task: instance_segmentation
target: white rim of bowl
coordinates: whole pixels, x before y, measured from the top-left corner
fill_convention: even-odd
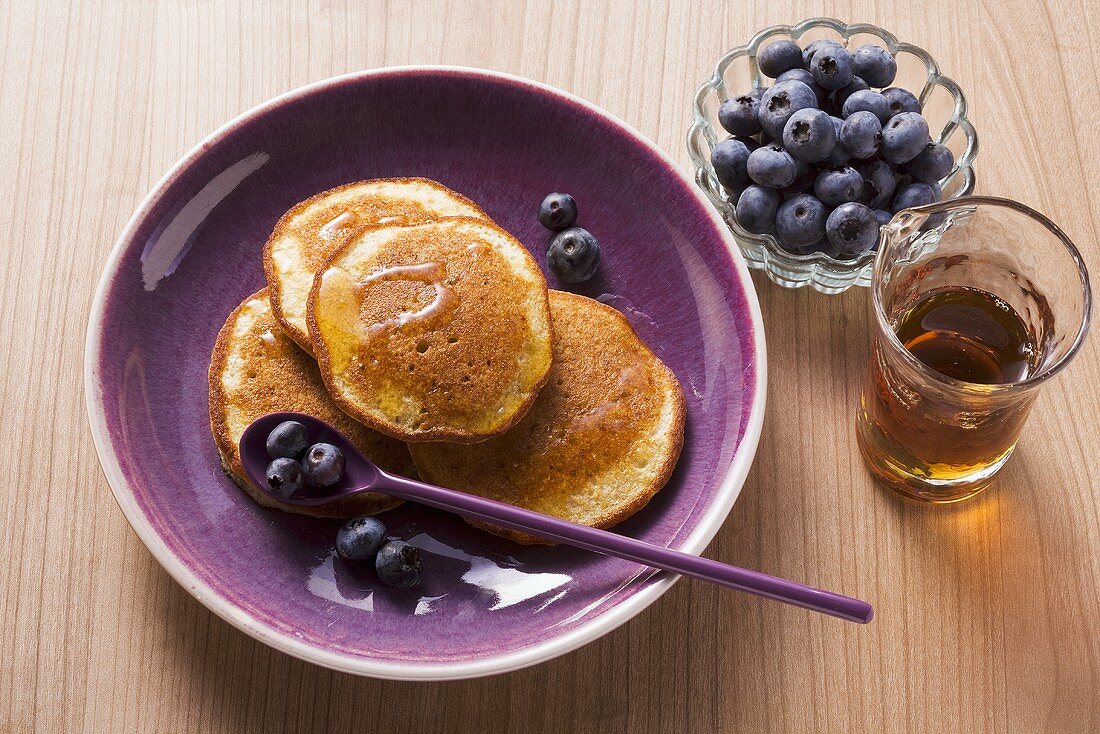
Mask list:
[[[84,373],[86,407],[93,439],[102,469],[120,509],[139,538],[169,575],[202,604],[218,616],[259,641],[299,659],[346,673],[393,680],[449,680],[474,678],[521,669],[560,656],[605,635],[641,612],[670,588],[680,576],[666,574],[611,609],[561,635],[518,650],[473,661],[433,663],[385,662],[327,650],[270,628],[222,596],[197,576],[167,545],[142,512],[120,468],[106,425],[98,371],[106,294],[119,269],[124,248],[148,210],[174,180],[200,157],[205,149],[239,127],[287,103],[340,84],[367,78],[421,72],[455,73],[529,86],[543,93],[572,102],[609,121],[653,153],[680,177],[724,240],[743,288],[754,332],[756,383],[745,433],[710,508],[678,549],[698,555],[704,550],[725,521],[745,481],[759,441],[765,411],[767,366],[762,316],[752,279],[732,234],[703,193],[689,180],[664,151],[622,119],[575,95],[549,85],[512,74],[469,67],[444,65],[407,65],[357,71],[321,80],[289,91],[256,105],[225,123],[187,152],[157,183],[140,203],[112,248],[95,293],[86,334]]]

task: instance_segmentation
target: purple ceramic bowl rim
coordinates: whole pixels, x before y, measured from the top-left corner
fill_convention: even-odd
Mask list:
[[[700,554],[723,524],[739,494],[754,458],[762,427],[766,394],[766,353],[762,318],[754,286],[735,238],[702,193],[661,149],[622,119],[575,95],[537,81],[503,72],[449,65],[415,65],[369,69],[328,78],[288,91],[251,108],[218,128],[186,153],[146,195],[116,240],[98,283],[91,308],[85,344],[84,376],[86,407],[93,440],[104,473],[116,501],[135,533],[170,576],[209,610],[247,634],[276,649],[312,663],[351,674],[402,680],[450,680],[483,676],[515,670],[562,655],[604,635],[635,616],[666,592],[679,577],[665,573],[604,613],[562,635],[525,648],[473,661],[428,664],[371,660],[331,651],[273,630],[218,594],[169,548],[144,515],[122,471],[107,428],[99,373],[101,338],[107,295],[135,231],[173,182],[200,159],[206,151],[236,129],[288,104],[338,86],[372,78],[410,74],[440,74],[473,77],[522,87],[569,104],[583,112],[603,118],[663,163],[698,203],[702,213],[725,244],[740,283],[752,322],[755,382],[745,432],[714,499],[690,535],[677,547],[687,552]]]

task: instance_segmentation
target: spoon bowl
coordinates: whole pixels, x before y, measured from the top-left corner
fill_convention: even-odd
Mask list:
[[[362,492],[379,481],[382,473],[378,466],[365,456],[338,431],[326,422],[306,414],[291,412],[280,412],[265,415],[252,422],[242,434],[239,444],[241,460],[246,473],[255,486],[285,504],[315,507],[335,501],[345,496]],[[337,446],[343,453],[346,461],[344,473],[335,484],[322,488],[307,485],[290,497],[275,494],[266,482],[266,469],[271,460],[266,449],[266,440],[271,431],[283,421],[296,421],[304,425],[309,432],[310,444],[324,442]]]
[[[647,543],[608,531],[572,523],[558,518],[477,496],[390,474],[379,468],[326,422],[304,414],[284,412],[265,415],[252,423],[243,433],[239,444],[242,463],[250,479],[262,490],[289,504],[318,506],[359,492],[380,492],[575,547],[640,563],[651,567],[697,578],[859,623],[868,623],[873,616],[873,608],[866,602],[764,574]],[[275,426],[286,420],[295,420],[306,426],[313,442],[323,441],[339,447],[345,455],[346,463],[344,474],[338,482],[326,488],[306,487],[288,498],[274,495],[266,481],[266,467],[271,460],[266,449],[266,437]]]

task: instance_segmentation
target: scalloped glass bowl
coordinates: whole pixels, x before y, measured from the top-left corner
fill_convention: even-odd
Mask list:
[[[823,293],[839,293],[854,285],[869,286],[876,251],[869,251],[854,259],[841,260],[822,253],[795,255],[781,248],[772,236],[749,233],[736,222],[733,204],[717,179],[710,161],[710,151],[716,143],[728,136],[716,119],[719,106],[728,98],[773,81],[759,73],[756,61],[757,50],[775,39],[791,39],[803,46],[820,38],[831,38],[851,49],[872,42],[886,47],[896,58],[899,70],[893,85],[910,89],[920,98],[933,138],[948,146],[956,156],[956,166],[941,182],[944,200],[970,195],[974,188],[973,162],[979,149],[976,132],[967,118],[967,102],[958,84],[941,73],[935,60],[923,49],[901,41],[884,29],[868,24],[847,24],[834,19],[814,18],[793,26],[779,25],[760,31],[745,45],[733,49],[720,57],[713,74],[700,88],[693,99],[693,119],[687,135],[688,151],[695,167],[695,180],[720,213],[731,230],[751,268],[764,270],[772,281],[789,288],[809,286]]]

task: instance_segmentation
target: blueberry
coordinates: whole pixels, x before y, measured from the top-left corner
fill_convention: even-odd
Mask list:
[[[801,161],[795,159],[796,169],[796,173],[795,180],[790,184],[782,189],[785,198],[790,198],[791,195],[811,191],[818,172],[812,167]]]
[[[826,159],[836,143],[836,130],[828,114],[818,109],[802,109],[791,115],[784,128],[782,137],[784,146],[793,158],[809,163],[814,163]]]
[[[759,118],[764,131],[774,139],[780,138],[785,124],[792,114],[801,109],[816,108],[818,104],[816,96],[811,88],[799,81],[787,80],[778,83],[769,88],[760,101]]]
[[[779,202],[779,194],[774,190],[757,185],[753,185],[746,188],[738,200],[736,206],[736,217],[741,226],[751,232],[760,234],[771,231],[773,227],[776,212]]]
[[[307,428],[301,423],[296,421],[285,421],[278,424],[269,434],[266,440],[266,450],[271,458],[284,458],[299,459],[309,444],[309,436]]]
[[[894,197],[891,211],[895,213],[903,209],[934,203],[937,199],[936,191],[926,183],[912,183],[899,189]]]
[[[895,60],[888,50],[875,44],[867,44],[859,47],[852,53],[855,73],[864,79],[873,87],[881,88],[889,86],[894,80],[897,70],[897,65]]]
[[[811,73],[805,69],[801,68],[796,68],[784,72],[777,77],[777,81],[798,81],[807,85],[814,93],[819,105],[826,99],[826,92],[815,82]]]
[[[564,193],[555,192],[546,196],[539,206],[538,213],[538,218],[541,224],[550,230],[559,231],[572,226],[576,221],[578,214],[577,204],[572,196]]]
[[[819,200],[809,194],[798,194],[779,205],[776,216],[776,231],[780,239],[796,247],[803,247],[819,240],[825,233],[827,210]]]
[[[881,209],[872,209],[880,226],[884,226],[890,222],[893,216],[891,212]]]
[[[878,152],[882,139],[882,127],[877,117],[870,111],[858,111],[845,120],[841,128],[839,139],[839,146],[843,148],[855,158],[866,159],[870,158]]]
[[[755,87],[745,94],[755,99],[760,100],[765,92],[767,91],[768,87]]]
[[[743,187],[749,183],[746,167],[746,163],[752,150],[744,140],[730,138],[716,143],[711,153],[711,161],[718,179],[721,184],[728,189]]]
[[[852,94],[860,91],[869,90],[868,84],[861,78],[857,76],[853,76],[852,81],[847,85],[841,89],[829,93],[826,106],[831,108],[831,114],[843,115],[843,105]]]
[[[827,90],[838,90],[844,88],[852,81],[854,74],[853,60],[851,54],[845,49],[838,45],[825,47],[814,53],[810,65],[809,69],[818,85]]]
[[[802,63],[802,49],[792,41],[783,39],[771,42],[757,53],[757,63],[761,72],[769,77],[775,78],[784,71],[801,67]]]
[[[925,146],[929,140],[929,129],[926,121],[919,113],[911,112],[904,112],[892,117],[883,127],[882,135],[881,156],[886,161],[896,164],[908,162],[918,155]]]
[[[301,465],[294,458],[280,457],[273,460],[266,469],[266,479],[268,486],[275,495],[285,499],[289,498],[302,488],[304,479]]]
[[[843,203],[857,201],[862,193],[863,183],[862,176],[853,168],[849,166],[832,166],[824,169],[817,175],[814,186],[814,195],[828,206],[836,206]]]
[[[875,160],[860,163],[856,167],[863,179],[863,190],[860,197],[860,202],[872,208],[885,209],[891,201],[895,191],[896,185],[895,173],[889,164],[881,160]]]
[[[881,123],[885,123],[891,116],[887,100],[881,93],[870,90],[861,90],[853,93],[843,102],[842,113],[844,118],[848,118],[857,111],[871,111]]]
[[[559,280],[568,283],[581,283],[590,279],[599,267],[601,258],[600,246],[596,238],[588,231],[579,227],[573,227],[557,234],[552,240],[548,250],[547,257],[549,268]]]
[[[906,112],[913,112],[920,113],[922,110],[921,105],[917,97],[907,90],[902,88],[892,87],[883,90],[881,93],[887,100],[891,114],[891,116]]]
[[[830,152],[825,162],[831,165],[842,165],[847,164],[851,157],[850,153],[839,144],[840,139],[840,135],[844,120],[835,116],[830,116],[830,119],[834,126],[834,130],[837,143]]]
[[[387,585],[400,588],[409,588],[419,584],[422,568],[422,563],[419,552],[416,548],[400,540],[392,540],[387,542],[378,550],[375,560],[375,569],[380,580]]]
[[[762,130],[758,117],[759,98],[749,95],[742,95],[727,100],[721,105],[718,111],[718,117],[721,124],[727,131],[736,136],[748,136],[758,133]]]
[[[762,146],[750,154],[747,164],[747,172],[752,181],[767,188],[781,189],[793,183],[799,172],[798,168],[792,156],[780,145],[773,144],[766,146]]]
[[[371,561],[385,540],[386,527],[380,520],[369,516],[361,516],[350,520],[339,529],[336,538],[336,551],[341,558],[350,561]]]
[[[860,203],[849,202],[840,205],[829,214],[826,225],[827,238],[840,257],[853,257],[874,248],[878,241],[880,225],[872,209]]]
[[[339,448],[331,444],[322,442],[310,446],[302,460],[302,468],[306,483],[316,487],[328,487],[339,481],[345,468],[345,457]]]
[[[820,39],[812,42],[805,47],[802,52],[802,66],[809,70],[813,55],[819,50],[825,47],[830,46],[842,47],[837,41],[829,39]]]
[[[917,156],[908,163],[908,173],[917,181],[931,184],[936,182],[948,175],[954,166],[954,157],[950,149],[940,143],[928,143]]]

